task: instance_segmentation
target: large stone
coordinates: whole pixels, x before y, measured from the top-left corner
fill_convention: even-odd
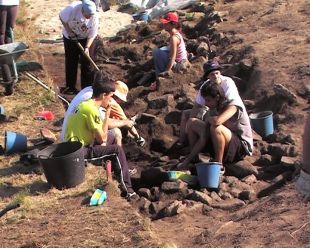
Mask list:
[[[257,175],[258,175],[258,171],[257,170],[252,164],[245,160],[243,160],[234,164],[228,165],[226,168],[226,174],[234,176],[238,178],[242,178],[252,174]]]
[[[157,96],[155,91],[155,93],[150,93],[147,98],[148,103],[148,107],[152,109],[161,109],[168,106],[175,107],[175,105],[174,96],[171,94],[169,94],[161,96]]]
[[[273,164],[273,159],[271,155],[267,154],[262,154],[264,155],[261,155],[259,159],[255,162],[255,165],[258,165],[263,167],[268,166],[272,164]]]
[[[185,184],[183,181],[177,180],[179,181],[168,182],[164,182],[161,186],[161,190],[167,193],[173,193],[181,191],[187,188],[186,182]]]
[[[244,182],[250,185],[255,184],[253,183],[257,182],[257,179],[255,175],[248,175],[250,176],[246,176],[246,177],[242,179],[242,182]]]
[[[214,204],[210,205],[214,208],[219,208],[219,209],[231,211],[236,210],[244,206],[245,206],[245,202],[239,199],[235,198],[233,199],[228,199],[224,201],[212,203]]]
[[[147,213],[151,204],[151,202],[147,199],[145,197],[141,197],[139,200],[138,205],[139,210],[142,211],[147,211]]]
[[[207,43],[203,42],[201,42],[198,47],[196,53],[197,51],[197,55],[200,56],[208,57],[209,52],[209,48]]]
[[[187,199],[188,199],[201,202],[205,204],[210,205],[212,204],[212,198],[205,193],[200,192],[195,190],[195,191],[190,194],[187,195]]]
[[[154,115],[146,113],[142,113],[140,117],[137,121],[139,124],[144,124],[152,122],[157,119],[159,119]]]
[[[173,110],[175,111],[172,111],[165,116],[165,123],[168,124],[180,124],[181,120],[181,118],[182,112],[178,110]]]
[[[159,211],[152,219],[159,219],[161,218],[170,217],[180,213],[184,210],[186,209],[186,205],[182,204],[182,202],[180,201],[175,200],[167,206]]]
[[[270,144],[268,147],[268,154],[272,155],[273,156],[281,157],[283,156],[296,157],[298,154],[296,146],[290,145],[285,145],[277,143],[273,144]]]
[[[274,84],[273,90],[274,89],[276,95],[284,98],[288,100],[288,102],[292,104],[293,103],[297,103],[297,96],[291,91],[281,84]]]
[[[158,202],[152,202],[149,207],[149,212],[151,215],[155,215],[156,216],[159,212],[161,210],[166,207],[167,204],[161,201],[156,201]]]
[[[254,191],[252,190],[243,190],[245,191],[241,191],[239,194],[239,199],[242,200],[246,200],[253,201],[256,197],[256,195]]]
[[[165,171],[161,168],[149,168],[147,169],[142,171],[141,174],[141,183],[145,185],[152,186],[160,186],[163,182],[168,180],[169,178],[167,172]]]
[[[176,139],[173,139],[173,138],[166,135],[162,135],[164,136],[156,138],[154,137],[152,140],[150,146],[150,150],[158,152],[162,152],[164,153],[175,143]]]

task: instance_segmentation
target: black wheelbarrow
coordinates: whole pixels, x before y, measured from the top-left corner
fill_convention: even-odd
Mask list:
[[[16,60],[28,49],[27,45],[22,42],[15,42],[7,44],[1,45],[0,46],[0,84],[2,84],[5,88],[5,94],[10,96],[13,92],[13,87],[14,83],[18,81],[18,74],[16,64]]]

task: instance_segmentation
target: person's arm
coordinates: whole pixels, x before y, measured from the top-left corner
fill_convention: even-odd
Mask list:
[[[69,24],[67,22],[63,21],[60,15],[59,14],[59,18],[62,24],[66,30],[69,36],[69,38],[73,38],[77,36],[76,35],[69,26]]]
[[[93,38],[88,38],[86,42],[85,48],[84,49],[85,53],[89,54],[89,49],[93,42],[95,38],[96,37],[91,37]]]
[[[166,68],[166,71],[170,72],[175,62],[176,58],[177,48],[179,41],[179,40],[176,35],[173,35],[170,40],[170,49],[169,58],[169,62]]]
[[[231,118],[237,111],[237,106],[233,105],[229,105],[220,115],[216,116],[209,116],[206,121],[210,123],[212,125],[216,126],[221,125]]]
[[[134,121],[133,121],[129,119],[121,120],[110,118],[109,119],[109,128],[116,128],[125,127],[130,129],[131,128],[134,126]]]
[[[198,114],[198,113],[203,106],[204,105],[201,105],[198,103],[196,101],[192,109],[190,114],[190,118],[196,118]]]

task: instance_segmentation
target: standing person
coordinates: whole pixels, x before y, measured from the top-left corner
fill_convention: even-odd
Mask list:
[[[60,12],[59,16],[63,26],[63,35],[65,54],[66,87],[61,88],[61,93],[66,94],[77,94],[78,91],[76,85],[79,59],[81,63],[81,89],[91,85],[92,79],[92,66],[88,59],[83,55],[77,44],[78,41],[83,47],[85,53],[93,57],[94,49],[93,42],[96,37],[98,32],[99,22],[95,3],[89,0],[85,0],[81,1],[74,1]]]
[[[156,76],[165,76],[170,75],[171,72],[179,72],[187,68],[188,62],[188,56],[185,43],[181,33],[181,23],[179,22],[179,18],[177,14],[172,12],[168,12],[163,18],[160,18],[160,22],[162,23],[164,28],[170,35],[169,46],[164,47],[160,48],[155,48],[153,51],[153,57],[155,69]],[[156,83],[152,83],[154,84],[150,87],[156,88]]]
[[[211,160],[222,163],[232,163],[243,159],[247,155],[252,155],[253,145],[252,131],[248,115],[244,105],[241,99],[236,98],[227,101],[222,87],[217,83],[211,83],[209,84],[204,84],[201,89],[201,97],[203,97],[206,105],[210,110],[205,120],[205,121],[193,118],[189,128],[189,139],[191,151],[182,163],[178,165],[178,169],[184,170],[189,168],[190,161],[200,152],[206,147],[214,159]]]
[[[308,153],[310,145],[310,115],[308,114],[306,122],[304,129],[303,142],[303,162],[302,169],[301,169],[299,177],[296,182],[296,187],[300,194],[304,197],[305,201],[309,201],[310,199],[310,153]]]
[[[19,4],[19,0],[0,0],[0,45],[11,43],[13,42],[13,31],[16,21],[18,12]],[[3,81],[8,83],[6,87],[6,95],[11,95],[13,92],[13,84],[11,76],[10,66],[6,64],[2,64],[1,66]]]
[[[104,77],[98,78],[94,83],[93,88],[93,93],[92,98],[79,104],[73,113],[68,118],[65,129],[65,141],[72,141],[76,140],[81,142],[84,147],[84,158],[93,161],[101,161],[107,157],[111,157],[112,163],[114,170],[120,174],[120,180],[122,192],[126,194],[127,197],[134,198],[137,196],[132,187],[131,181],[129,173],[127,160],[123,148],[117,144],[111,145],[107,144],[109,119],[111,108],[110,102],[115,90],[115,86],[113,82]],[[101,121],[99,109],[100,107],[104,107],[106,111],[105,118]]]

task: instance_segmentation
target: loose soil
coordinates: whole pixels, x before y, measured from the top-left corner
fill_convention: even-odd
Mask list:
[[[48,188],[44,175],[38,166],[25,166],[20,163],[18,155],[0,156],[0,209],[15,201],[22,201],[21,207],[8,213],[0,219],[0,247],[310,247],[309,203],[304,202],[294,188],[294,182],[290,181],[270,195],[251,202],[239,210],[227,211],[216,209],[209,211],[203,211],[202,205],[196,205],[173,217],[152,221],[132,204],[120,197],[117,186],[113,183],[106,188],[110,199],[100,207],[88,207],[87,202],[96,188],[105,184],[103,168],[90,165],[85,168],[87,177],[84,183],[75,188],[61,191]],[[215,44],[222,63],[238,63],[241,50],[245,55],[240,59],[248,59],[256,62],[255,70],[241,91],[243,99],[255,100],[257,110],[269,109],[291,119],[276,126],[277,131],[291,135],[296,144],[299,155],[293,160],[301,161],[301,143],[304,121],[308,106],[306,94],[309,87],[309,59],[310,55],[309,28],[309,2],[300,0],[290,1],[273,1],[269,0],[253,1],[238,0],[234,1],[215,1],[215,10],[222,13],[224,21],[215,25],[216,29],[229,38],[230,44]],[[132,21],[128,14],[111,11],[101,14],[102,25],[100,31],[101,38],[98,42],[98,51],[105,56],[120,56],[122,66],[106,64],[97,60],[98,65],[115,79],[126,81],[131,88],[130,99],[126,109],[129,116],[146,111],[145,100],[148,94],[147,88],[135,86],[138,72],[151,70],[150,51],[153,46],[152,37],[139,40],[142,25],[119,34],[121,41],[110,41],[105,37],[110,37]],[[8,97],[1,96],[0,101],[5,107],[7,113],[18,116],[18,122],[1,124],[1,131],[12,130],[27,134],[28,139],[35,140],[39,138],[39,128],[46,126],[59,135],[60,128],[57,124],[32,120],[35,113],[43,109],[55,112],[56,120],[61,120],[64,112],[62,104],[32,81],[23,76],[16,86],[13,95]],[[50,44],[31,42],[31,50],[22,58],[40,61],[44,70],[34,73],[51,85],[56,84],[61,86],[64,82],[64,53],[62,43]],[[48,0],[29,0],[27,4],[27,11],[36,28],[36,39],[55,39],[60,37],[61,24],[58,20],[58,12],[70,1]],[[129,143],[125,146],[130,165],[141,170],[149,166],[162,152],[150,152],[151,138],[157,136],[165,136],[175,141],[176,136],[172,135],[177,128],[173,125],[155,130],[150,130],[148,126],[142,125],[137,128],[147,140],[147,147],[141,150]],[[154,95],[160,96],[167,93],[175,93],[180,88],[180,84],[189,86],[193,88],[202,75],[201,62],[197,61],[192,64],[191,73],[176,75]],[[281,105],[278,99],[273,98],[273,85],[279,82],[297,95],[297,103]],[[162,121],[169,109],[150,109],[148,113],[157,115]],[[157,30],[158,22],[152,22],[149,26],[151,30]],[[228,69],[226,73],[230,75],[236,74]],[[194,35],[184,31],[187,36]],[[136,58],[136,54],[145,56]]]

